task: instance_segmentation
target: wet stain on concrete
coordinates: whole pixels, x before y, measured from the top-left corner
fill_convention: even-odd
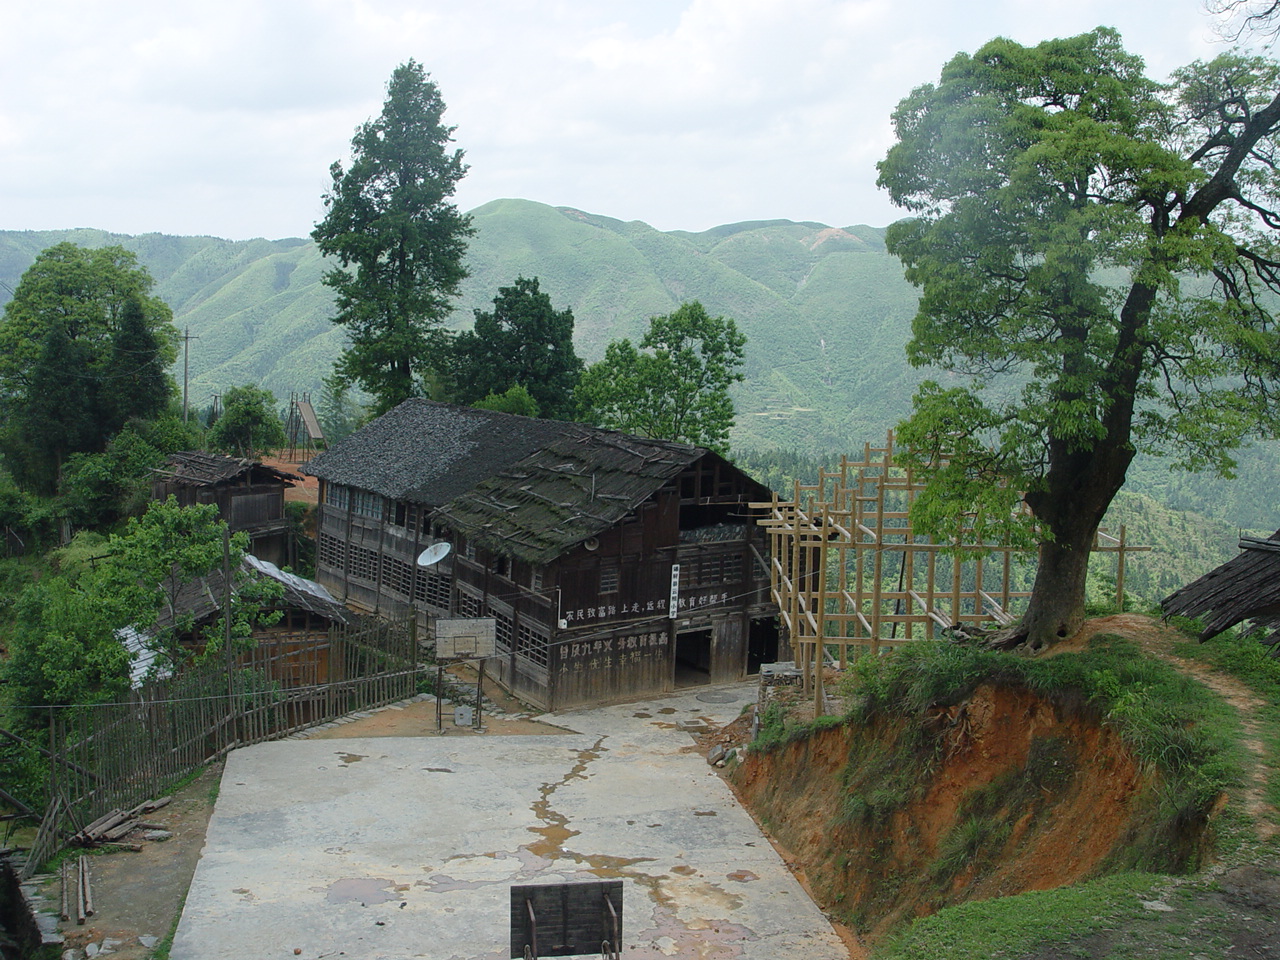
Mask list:
[[[424,768],[426,772],[439,773],[451,773],[455,772],[449,768],[447,768],[427,767],[429,768]]]
[[[338,755],[341,761],[342,765],[351,765],[367,757],[367,755],[360,755],[352,753],[347,753],[339,752]]]
[[[638,712],[632,715],[634,718],[643,719],[648,719],[652,717],[652,714],[645,712]]]
[[[713,810],[706,811],[694,811],[694,816],[701,817],[712,817],[717,816],[717,812]]]
[[[736,882],[749,882],[760,879],[758,876],[749,870],[741,869],[732,872],[726,875],[727,879]]]
[[[473,881],[460,879],[441,874],[436,874],[427,878],[416,881],[414,886],[421,887],[432,893],[448,893],[457,891],[470,890],[493,886],[496,881],[488,880]]]
[[[383,878],[345,878],[330,883],[326,889],[326,901],[332,903],[342,903],[359,902],[363,905],[378,904],[398,899],[399,895],[394,881]]]
[[[575,779],[587,779],[586,771],[589,764],[600,757],[605,737],[601,737],[589,748],[577,751],[576,761],[571,769],[560,781],[543,784],[540,789],[540,799],[532,803],[532,812],[543,825],[525,828],[531,832],[540,835],[543,839],[527,845],[527,849],[535,855],[552,861],[562,856],[565,842],[581,832],[569,828],[567,818],[554,809],[551,802],[553,794],[561,787]]]
[[[672,868],[671,872],[681,876],[691,876],[697,873],[697,869],[691,866],[682,864]]]
[[[677,709],[673,707],[663,707],[657,711],[659,714],[668,715],[676,713]]]

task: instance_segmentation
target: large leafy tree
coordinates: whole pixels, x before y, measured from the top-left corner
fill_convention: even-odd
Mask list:
[[[462,260],[473,227],[450,200],[466,171],[462,151],[449,149],[454,128],[443,124],[444,102],[422,66],[411,60],[393,71],[381,116],[360,126],[352,141],[353,156],[349,169],[336,161],[331,168],[332,185],[323,198],[327,213],[311,233],[323,253],[336,258],[340,266],[326,273],[323,281],[335,291],[337,310],[335,321],[348,329],[348,344],[335,367],[338,374],[373,396],[377,415],[418,393],[438,376],[445,357],[445,336],[441,327],[467,273]]]
[[[922,86],[901,102],[893,117],[898,139],[880,165],[880,184],[914,217],[891,226],[885,240],[922,294],[907,353],[913,364],[939,367],[946,378],[922,384],[901,434],[931,483],[916,513],[937,535],[954,536],[962,526],[1006,522],[1022,490],[1032,516],[1040,560],[1029,609],[1005,641],[1042,647],[1072,634],[1082,621],[1088,559],[1097,528],[1138,451],[1173,454],[1184,466],[1232,470],[1231,452],[1255,433],[1274,433],[1280,353],[1271,307],[1280,284],[1276,152],[1280,75],[1274,62],[1230,54],[1181,69],[1165,87],[1146,78],[1142,61],[1124,50],[1115,31],[1101,30],[1028,48],[1001,38],[947,63],[937,84]]]
[[[87,250],[67,241],[43,251],[22,277],[0,320],[0,446],[19,481],[45,494],[53,491],[60,466],[71,453],[102,451],[112,436],[129,417],[150,417],[161,411],[173,388],[167,369],[176,356],[177,334],[168,305],[150,293],[154,282],[134,254],[118,246]]]
[[[227,390],[223,398],[224,410],[209,429],[206,439],[211,448],[224,453],[252,459],[263,452],[284,445],[286,438],[284,427],[275,409],[276,399],[269,390],[249,384]]]
[[[454,346],[457,359],[455,395],[459,402],[471,404],[491,395],[503,395],[518,385],[524,387],[543,417],[571,420],[576,410],[573,393],[584,367],[573,346],[574,319],[571,310],[555,311],[549,296],[540,290],[538,278],[518,277],[512,286],[500,287],[491,311],[474,310],[474,329],[458,334]]]
[[[746,339],[732,319],[709,316],[700,302],[687,302],[670,315],[652,317],[638,348],[627,339],[609,343],[603,359],[584,370],[577,391],[581,415],[598,424],[654,438],[681,441],[726,453],[735,412],[728,388],[743,379],[741,369]]]

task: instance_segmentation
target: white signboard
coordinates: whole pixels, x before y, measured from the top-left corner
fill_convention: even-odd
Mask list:
[[[496,656],[496,637],[495,620],[491,618],[474,618],[470,619],[440,619],[435,621],[436,660],[476,659]]]
[[[670,598],[669,599],[669,615],[671,619],[676,619],[678,615],[680,578],[680,564],[672,564],[671,571]]]

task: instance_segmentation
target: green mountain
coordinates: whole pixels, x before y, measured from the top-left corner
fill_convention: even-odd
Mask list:
[[[917,299],[898,262],[884,251],[882,229],[863,226],[836,228],[812,222],[756,221],[721,226],[701,233],[658,231],[651,226],[522,200],[497,200],[472,211],[477,232],[467,253],[470,273],[454,316],[456,327],[469,326],[473,307],[488,307],[498,288],[521,276],[537,276],[556,306],[573,308],[579,354],[596,360],[610,339],[640,336],[648,318],[696,298],[712,313],[733,316],[747,335],[746,380],[734,393],[739,415],[733,447],[798,451],[833,458],[884,438],[886,429],[908,412],[911,393],[923,374],[908,367],[903,351]],[[312,242],[299,239],[232,242],[209,237],[125,236],[92,230],[0,232],[0,304],[39,251],[65,239],[91,247],[115,242],[135,251],[157,280],[157,292],[173,306],[177,325],[190,331],[190,397],[199,406],[230,386],[251,382],[270,388],[283,402],[292,392],[317,394],[341,347],[343,332],[331,324],[332,295],[319,281],[326,266]],[[1218,519],[1255,529],[1275,528],[1271,494],[1280,455],[1270,447],[1242,458],[1240,479],[1228,485],[1209,479],[1172,473],[1158,460],[1134,465],[1134,485],[1178,509],[1198,509]]]

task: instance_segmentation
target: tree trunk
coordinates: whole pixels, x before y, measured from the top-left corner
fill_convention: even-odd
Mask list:
[[[1044,489],[1026,497],[1040,527],[1049,535],[1040,544],[1038,568],[1029,605],[1020,623],[998,643],[1002,646],[1012,646],[1023,640],[1032,651],[1044,649],[1073,636],[1084,622],[1087,577],[1090,555],[1099,526],[1116,493],[1122,488],[1133,452],[1128,444],[1101,445],[1093,450],[1062,453],[1052,458]]]

